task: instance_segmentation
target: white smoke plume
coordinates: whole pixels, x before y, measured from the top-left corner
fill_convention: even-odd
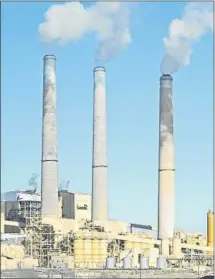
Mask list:
[[[80,2],[69,2],[71,3],[58,4],[52,5],[45,14],[45,21],[39,25],[39,32],[41,40],[47,43],[52,41],[56,41],[62,45],[72,41],[79,40],[84,36],[91,33],[95,35],[98,40],[98,48],[96,52],[96,60],[108,61],[122,52],[131,42],[129,11],[125,4],[113,2],[98,2],[92,6],[85,8]]]
[[[161,66],[161,70],[162,74],[170,74],[178,71],[181,66],[186,66],[190,64],[190,56],[191,58],[193,44],[209,31],[213,31],[213,9],[212,4],[207,3],[203,4],[197,3],[190,3],[186,5],[182,19],[174,19],[171,23],[169,27],[169,33],[168,37],[164,37],[163,40],[165,50],[165,54],[162,61]]]

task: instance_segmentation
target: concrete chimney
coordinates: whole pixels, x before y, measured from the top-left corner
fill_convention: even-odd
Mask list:
[[[162,240],[161,249],[162,250],[161,254],[168,254],[169,252],[168,239],[173,238],[174,228],[174,215],[175,211],[174,204],[174,155],[173,130],[173,119],[172,96],[172,77],[166,74],[161,76],[160,81],[160,106],[159,129],[159,164],[158,171],[159,169],[158,186],[159,190],[158,197],[158,238]]]
[[[107,177],[107,154],[106,131],[106,100],[105,77],[105,68],[101,67],[96,67],[94,70],[94,92],[93,125],[93,151],[92,174],[92,220],[104,221],[108,220],[108,210]]]
[[[57,138],[56,115],[56,78],[55,67],[56,59],[54,55],[45,55],[44,58],[44,65],[43,88],[43,111],[42,134],[42,170],[41,179],[42,201],[42,216],[47,216],[58,217],[58,168],[57,145]]]

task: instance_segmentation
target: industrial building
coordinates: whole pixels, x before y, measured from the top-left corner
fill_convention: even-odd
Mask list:
[[[108,216],[108,175],[107,152],[106,105],[106,70],[102,67],[95,67],[94,75],[93,139],[92,178],[92,194],[84,194],[74,193],[64,190],[58,191],[58,155],[56,107],[56,58],[52,55],[45,55],[44,60],[42,143],[41,178],[41,194],[34,191],[16,191],[3,194],[1,208],[1,215],[2,269],[14,269],[21,265],[24,268],[40,267],[47,268],[63,267],[71,269],[83,268],[130,269],[148,269],[152,268],[165,269],[169,267],[186,268],[187,262],[192,263],[195,267],[195,257],[201,257],[201,266],[212,267],[213,263],[212,257],[213,253],[213,222],[214,214],[209,211],[207,217],[207,236],[200,234],[191,234],[175,230],[174,185],[174,143],[173,136],[172,79],[171,75],[162,75],[160,81],[159,155],[158,168],[158,228],[156,232],[150,225],[139,224],[130,224],[123,222],[110,220]],[[133,228],[143,229],[143,232],[134,232]]]
[[[2,212],[4,212],[4,218],[7,220],[20,222],[28,218],[38,217],[41,216],[41,194],[29,190],[23,191],[18,190],[14,191],[3,193],[1,202],[2,208]],[[91,195],[83,193],[73,193],[66,190],[58,191],[58,210],[60,218],[65,218],[69,219],[82,220],[82,219],[91,220]]]

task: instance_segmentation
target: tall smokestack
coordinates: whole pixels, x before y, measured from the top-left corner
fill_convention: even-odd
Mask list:
[[[158,181],[159,185],[158,202],[158,238],[162,240],[164,244],[167,239],[173,238],[174,228],[174,211],[175,213],[174,204],[174,154],[173,131],[173,119],[172,96],[172,76],[165,74],[160,77],[160,106],[159,129],[159,176]],[[167,254],[168,247],[164,248],[162,254],[164,254],[165,249]]]
[[[49,216],[58,217],[58,168],[57,145],[57,138],[56,115],[56,78],[55,67],[56,59],[54,55],[45,55],[44,58],[44,65],[43,88],[43,108],[42,149],[42,173],[41,177],[42,201],[42,216]]]
[[[108,219],[108,208],[107,185],[107,161],[106,126],[106,100],[105,77],[105,68],[101,67],[96,67],[94,70],[94,96],[93,135],[93,151],[92,174],[92,220],[104,221]]]

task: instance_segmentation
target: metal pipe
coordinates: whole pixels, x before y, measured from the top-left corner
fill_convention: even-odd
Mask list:
[[[58,167],[57,144],[57,137],[56,114],[56,69],[55,71],[56,63],[56,59],[54,55],[45,55],[43,60],[44,60],[43,92],[43,105],[42,140],[42,155],[41,180],[42,202],[42,216],[58,216]]]
[[[160,79],[160,105],[159,128],[159,159],[158,182],[158,238],[162,240],[166,239],[173,238],[174,230],[174,217],[175,213],[174,196],[174,154],[173,131],[173,118],[172,95],[172,77],[169,75],[162,75]],[[164,249],[168,249],[167,247]]]
[[[104,67],[96,67],[94,70],[94,97],[93,120],[93,151],[92,174],[92,220],[97,220],[104,221],[108,219],[108,206],[107,187],[108,189],[107,180],[107,161],[106,126],[106,100],[105,77],[106,72]]]

